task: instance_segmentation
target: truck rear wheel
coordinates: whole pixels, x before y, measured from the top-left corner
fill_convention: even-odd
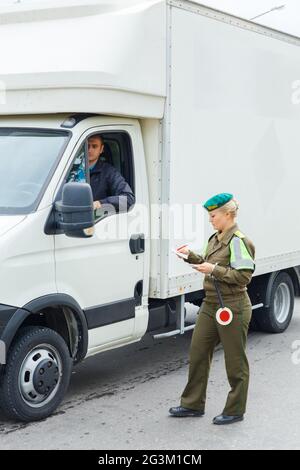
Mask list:
[[[255,315],[255,319],[259,326],[260,330],[273,333],[280,333],[286,330],[292,318],[294,307],[294,286],[291,277],[285,272],[280,272],[275,278],[271,287],[269,307],[257,311]]]
[[[72,362],[68,348],[62,337],[51,329],[43,327],[27,327],[21,329],[8,354],[7,363],[1,376],[0,391],[0,400],[1,408],[8,417],[24,421],[36,421],[47,417],[55,410],[62,400],[69,384],[72,368]]]

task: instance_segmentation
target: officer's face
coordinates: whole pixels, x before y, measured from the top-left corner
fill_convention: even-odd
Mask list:
[[[209,218],[210,222],[215,230],[221,231],[225,230],[231,225],[234,223],[234,219],[230,213],[227,213],[218,209],[214,210],[209,213]]]
[[[88,139],[88,152],[89,166],[91,166],[96,163],[98,159],[103,152],[104,147],[103,143],[100,138],[96,137],[92,137]]]

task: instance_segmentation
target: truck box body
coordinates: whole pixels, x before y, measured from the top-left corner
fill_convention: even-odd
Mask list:
[[[221,192],[234,193],[240,203],[239,226],[256,244],[256,275],[279,270],[300,264],[300,226],[294,217],[298,210],[298,171],[300,148],[300,135],[299,131],[300,107],[293,102],[293,88],[296,78],[300,76],[299,49],[299,40],[196,5],[191,2],[168,2],[167,95],[163,129],[162,190],[162,202],[172,206],[187,204],[201,204],[214,194]],[[177,239],[168,218],[162,219],[162,230],[170,235],[170,239],[160,244],[161,276],[156,287],[159,296],[164,297],[198,289],[201,276],[191,273],[191,269],[171,254],[170,248],[189,239],[195,247],[201,247],[212,231],[207,216],[199,206],[198,220],[194,229],[194,235],[189,235],[188,221],[181,223],[188,229],[183,239]],[[155,279],[155,272],[150,275]]]

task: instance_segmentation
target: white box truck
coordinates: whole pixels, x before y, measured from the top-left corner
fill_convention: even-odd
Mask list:
[[[171,249],[185,242],[198,249],[213,231],[201,203],[218,192],[232,192],[240,203],[239,227],[253,240],[257,251],[255,275],[249,288],[256,328],[275,333],[286,330],[293,314],[294,296],[299,294],[300,241],[299,204],[300,108],[298,104],[300,70],[299,39],[185,0],[105,1],[44,3],[38,7],[20,3],[0,12],[1,59],[0,64],[0,145],[1,167],[0,204],[0,404],[9,416],[26,421],[45,418],[59,405],[68,386],[73,365],[96,353],[138,341],[149,331],[156,336],[182,334],[194,326],[185,324],[184,302],[200,305],[203,297],[202,276],[174,255]],[[94,215],[87,159],[87,139],[100,133],[105,143],[104,158],[119,170],[135,192],[135,205],[128,210],[112,214],[101,209]],[[79,166],[86,176],[83,183],[70,183],[70,174]]]

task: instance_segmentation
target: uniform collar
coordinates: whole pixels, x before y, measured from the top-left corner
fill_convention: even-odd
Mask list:
[[[220,233],[218,232],[216,233],[216,237],[218,240],[220,242],[226,245],[229,243],[233,235],[238,229],[238,225],[235,223],[235,224],[224,232]]]

